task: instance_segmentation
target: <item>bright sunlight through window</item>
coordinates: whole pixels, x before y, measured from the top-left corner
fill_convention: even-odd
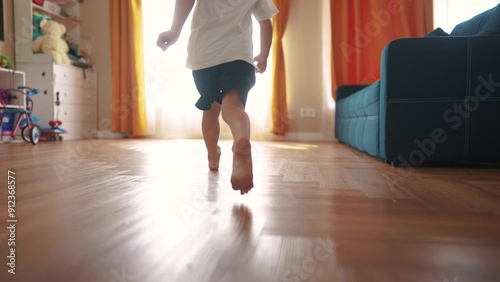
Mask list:
[[[473,1],[467,0],[434,0],[435,11],[434,14],[434,24],[436,28],[439,27],[448,33],[450,33],[456,25],[469,19],[478,14],[496,6],[500,3],[500,0],[477,0]]]
[[[158,34],[168,29],[171,24],[175,5],[175,1],[169,0],[148,0],[143,2],[143,16],[144,44],[148,129],[149,135],[168,138],[201,138],[201,120],[202,112],[193,106],[199,96],[193,81],[191,70],[186,68],[187,46],[191,25],[191,17],[187,20],[182,32],[181,37],[177,43],[165,52],[156,46]],[[251,119],[252,131],[252,139],[264,139],[268,135],[270,124],[271,76],[272,58],[268,58],[268,70],[263,74],[257,74],[257,83],[249,94],[246,109]],[[258,23],[254,20],[254,54],[260,51],[260,36]],[[229,127],[221,120],[221,138],[231,138]]]

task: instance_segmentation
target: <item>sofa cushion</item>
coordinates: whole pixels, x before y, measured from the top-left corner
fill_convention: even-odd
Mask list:
[[[379,131],[379,116],[380,108],[379,104],[380,90],[380,80],[370,85],[349,96],[339,100],[336,107],[337,114],[336,121],[336,137],[342,142],[374,156],[379,156],[379,145],[378,141]]]
[[[467,21],[461,23],[456,26],[452,31],[450,35],[453,36],[462,36],[485,35],[500,35],[500,5],[497,6],[480,14],[479,14]]]
[[[480,32],[479,35],[500,35],[500,4],[495,7],[495,8],[491,10],[490,18],[489,19],[483,27]]]
[[[437,28],[427,34],[426,37],[445,36],[448,36],[449,34],[442,29],[441,28]]]

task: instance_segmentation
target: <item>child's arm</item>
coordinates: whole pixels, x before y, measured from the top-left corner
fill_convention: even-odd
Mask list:
[[[267,20],[259,21],[260,29],[261,45],[261,49],[260,54],[253,59],[257,62],[257,68],[258,68],[257,72],[262,73],[266,70],[267,66],[267,61],[272,43],[273,29],[271,18]]]
[[[162,33],[158,36],[157,45],[159,47],[164,51],[165,51],[172,45],[176,43],[180,35],[182,28],[194,5],[195,0],[177,0],[175,5],[174,18],[170,30],[166,31]]]

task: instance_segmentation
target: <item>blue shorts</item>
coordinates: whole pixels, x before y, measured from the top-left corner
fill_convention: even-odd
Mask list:
[[[213,102],[216,102],[222,105],[222,99],[225,92],[232,89],[239,89],[241,94],[241,99],[244,106],[245,106],[249,90],[255,85],[256,78],[255,73],[255,67],[247,62],[242,60],[238,60],[195,71],[193,71],[193,76],[197,89],[200,94],[200,97],[195,105],[199,109],[205,111],[210,110]]]

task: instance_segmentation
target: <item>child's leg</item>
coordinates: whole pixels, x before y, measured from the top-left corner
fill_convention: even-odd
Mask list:
[[[221,154],[220,149],[217,144],[219,139],[220,131],[219,117],[221,110],[220,104],[213,102],[210,110],[203,112],[202,125],[202,130],[203,136],[208,153],[209,168],[212,170],[218,170],[219,166],[220,156]]]
[[[224,120],[230,127],[233,137],[234,142],[233,147],[233,169],[231,177],[231,181],[233,189],[240,190],[241,194],[247,194],[253,187],[253,174],[252,169],[251,146],[249,141],[250,135],[250,121],[248,116],[244,109],[244,106],[241,100],[241,92],[237,89],[232,89],[224,93],[222,105],[222,116]]]

